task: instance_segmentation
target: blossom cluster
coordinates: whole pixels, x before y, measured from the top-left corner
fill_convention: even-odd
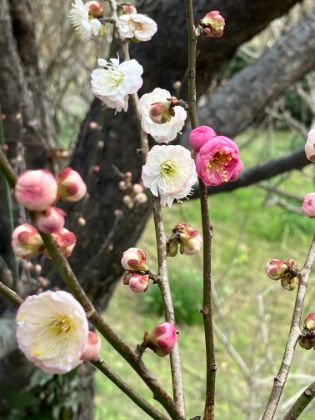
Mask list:
[[[71,202],[75,202],[80,200],[86,195],[86,186],[79,173],[68,167],[64,168],[55,178],[48,170],[27,170],[18,177],[14,191],[14,195],[18,203],[33,212],[33,220],[34,226],[28,223],[24,223],[15,228],[12,234],[12,247],[15,255],[21,258],[26,259],[30,258],[41,252],[45,252],[45,247],[43,241],[39,232],[52,235],[61,250],[65,256],[69,257],[71,254],[76,242],[76,238],[75,234],[64,228],[65,220],[65,213],[61,209],[53,206],[58,199]]]
[[[284,261],[279,259],[273,259],[268,261],[266,265],[266,272],[268,277],[273,280],[281,280],[281,287],[286,290],[291,291],[295,290],[299,283],[299,279],[297,274],[298,266],[297,262],[292,259],[288,259]]]

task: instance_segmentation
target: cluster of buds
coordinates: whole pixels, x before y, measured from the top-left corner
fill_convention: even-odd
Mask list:
[[[145,332],[143,342],[141,347],[145,348],[149,348],[155,352],[158,355],[162,357],[167,356],[172,350],[176,342],[177,338],[177,334],[175,326],[169,322],[165,322],[156,326],[151,333]]]
[[[65,213],[61,209],[54,206],[54,203],[59,199],[66,201],[75,202],[81,200],[86,193],[86,186],[80,175],[75,171],[70,168],[65,168],[55,178],[48,170],[30,170],[26,171],[18,177],[14,192],[15,197],[18,202],[33,213],[34,226],[27,223],[20,225],[13,231],[12,238],[12,247],[15,255],[24,259],[30,258],[34,256],[38,253],[43,252],[45,248],[39,232],[52,235],[66,257],[70,256],[75,245],[76,241],[75,235],[71,232],[64,228],[65,220]]]
[[[211,11],[206,14],[201,20],[199,24],[199,27],[202,34],[208,37],[211,37],[218,38],[222,37],[224,33],[225,19],[221,16],[219,11]]]
[[[200,251],[202,244],[202,238],[198,231],[192,228],[190,224],[182,223],[183,224],[178,224],[173,228],[172,233],[167,242],[167,252],[168,256],[173,257],[177,255],[179,249],[181,254],[192,255],[197,253]]]
[[[119,182],[118,186],[120,190],[126,193],[123,197],[123,202],[125,206],[131,209],[136,205],[140,205],[146,203],[148,199],[147,195],[144,193],[144,189],[143,185],[138,183],[132,185],[132,176],[131,172],[125,172],[124,179]]]
[[[150,273],[147,264],[147,260],[146,255],[144,251],[138,248],[130,248],[124,252],[121,261],[122,267],[127,271],[123,276],[122,281],[124,285],[128,285],[133,292],[138,293],[147,292],[149,285]]]
[[[151,119],[154,123],[160,124],[164,124],[169,122],[175,115],[175,106],[182,106],[186,110],[188,105],[184,101],[180,100],[175,97],[171,97],[164,101],[155,102],[150,105],[149,115]]]
[[[304,327],[301,335],[299,339],[299,342],[300,346],[308,350],[312,348],[314,348],[315,350],[315,313],[311,313],[305,318],[304,323]]]
[[[281,284],[282,288],[286,290],[291,291],[295,290],[299,283],[298,272],[297,274],[298,265],[296,261],[292,259],[288,259],[284,261],[277,259],[271,259],[266,265],[266,272],[268,277],[273,280],[281,280]]]

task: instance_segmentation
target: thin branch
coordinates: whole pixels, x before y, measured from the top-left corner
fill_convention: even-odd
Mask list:
[[[263,416],[263,420],[269,420],[273,419],[279,403],[285,384],[287,380],[293,357],[295,348],[299,337],[301,333],[300,329],[300,325],[304,303],[305,296],[309,278],[311,268],[314,262],[315,256],[315,235],[314,235],[304,266],[299,276],[299,285],[292,317],[291,325],[286,347],[280,368],[278,374],[274,379],[274,383],[268,403]]]
[[[215,390],[216,365],[215,361],[213,329],[212,314],[211,289],[211,256],[212,234],[212,228],[209,216],[207,188],[200,178],[199,181],[200,201],[201,209],[202,227],[204,243],[203,250],[203,304],[202,311],[204,328],[206,351],[206,395],[204,413],[204,420],[210,420],[214,419]],[[194,25],[193,4],[193,0],[186,0],[187,29],[188,35],[188,92],[189,114],[192,128],[196,128],[198,125],[196,84],[196,54],[198,35]]]
[[[18,294],[8,287],[2,282],[0,280],[0,293],[8,299],[17,306],[19,306],[23,301],[23,300]]]
[[[310,386],[306,388],[293,405],[287,414],[285,415],[283,420],[293,420],[297,419],[300,415],[306,408],[311,402],[315,396],[315,382],[313,382]]]
[[[99,370],[109,379],[120,389],[145,412],[154,419],[159,420],[166,420],[169,418],[160,412],[154,407],[150,404],[139,394],[130,386],[117,374],[106,364],[104,360],[98,360],[90,362]]]

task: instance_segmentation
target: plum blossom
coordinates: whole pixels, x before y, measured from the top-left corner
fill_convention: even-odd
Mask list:
[[[25,223],[17,227],[16,227],[12,233],[12,247],[13,251],[16,256],[21,258],[26,259],[30,258],[34,256],[38,253],[44,250],[44,244],[40,235],[37,229],[33,226],[27,223]]]
[[[150,348],[159,356],[163,357],[169,354],[172,350],[176,342],[177,338],[176,328],[172,323],[168,322],[164,322],[156,326],[153,331],[149,334],[150,333],[145,333],[144,338],[144,342],[146,346]]]
[[[149,188],[154,196],[160,197],[162,207],[171,207],[174,200],[179,200],[189,195],[197,179],[195,163],[187,149],[178,145],[163,145],[159,146],[154,146],[149,153],[147,161],[142,170],[142,180],[145,187]]]
[[[177,135],[182,129],[185,123],[187,117],[187,113],[182,106],[176,106],[173,108],[174,114],[166,123],[158,123],[153,121],[150,114],[152,104],[166,101],[171,98],[170,92],[164,89],[156,88],[151,92],[143,95],[139,101],[139,111],[141,114],[141,125],[143,130],[154,138],[157,143],[168,143],[175,139]]]
[[[235,142],[224,136],[216,136],[211,139],[202,146],[196,156],[196,166],[198,175],[204,183],[209,186],[216,186],[226,182],[234,181],[238,178],[243,167],[242,161],[240,160],[238,147]]]
[[[157,25],[154,20],[142,14],[133,13],[131,14],[126,14],[119,17],[117,24],[121,38],[133,39],[133,38],[139,41],[149,41],[157,31]]]
[[[86,185],[78,172],[69,167],[65,167],[58,175],[57,178],[58,190],[58,194],[59,198],[66,201],[75,202],[81,200],[85,195],[87,191]]]
[[[75,246],[76,242],[76,235],[72,232],[65,228],[64,228],[59,231],[52,234],[53,237],[59,247],[61,251],[66,257],[70,257]]]
[[[315,193],[309,193],[305,195],[302,208],[305,215],[311,218],[314,218],[315,216]]]
[[[146,254],[143,250],[138,248],[132,247],[125,251],[123,254],[121,261],[122,266],[125,270],[134,272],[137,271],[146,271],[148,270]]]
[[[27,359],[34,363],[39,368],[48,373],[64,374],[78,366],[81,362],[81,357],[86,347],[88,336],[88,323],[86,315],[83,308],[70,293],[63,291],[47,291],[38,295],[28,296],[19,308],[16,318],[17,324],[17,331],[16,335],[19,348],[23,352]]]
[[[100,20],[96,18],[95,19],[96,15],[102,14],[102,6],[98,9],[98,13],[96,13],[95,3],[99,2],[89,2],[84,4],[82,0],[74,0],[70,14],[70,19],[75,29],[79,34],[82,40],[83,41],[87,41],[93,36],[97,36],[100,34],[102,27]]]
[[[82,355],[81,356],[81,360],[86,361],[96,360],[98,358],[101,348],[101,340],[99,336],[93,331],[89,331],[88,334],[86,346],[84,351]]]
[[[59,208],[54,207],[50,207],[42,212],[37,214],[35,218],[35,224],[38,229],[42,232],[49,234],[54,233],[60,231],[64,227],[65,219],[65,215],[64,211]]]
[[[214,130],[210,127],[206,126],[199,126],[197,127],[191,131],[189,138],[190,143],[193,149],[198,152],[202,146],[214,137],[216,136],[216,134]]]
[[[315,162],[315,128],[314,128],[309,131],[306,143],[305,144],[305,151],[307,159],[313,162]]]
[[[119,59],[110,59],[109,61],[102,59],[98,59],[98,65],[103,68],[93,70],[91,77],[91,81],[92,91],[96,97],[100,99],[108,108],[116,109],[116,112],[127,111],[128,107],[128,95],[136,93],[141,87],[143,83],[142,77],[143,69],[141,65],[134,59],[119,63]]]
[[[213,37],[217,38],[222,37],[224,33],[225,19],[221,16],[219,11],[213,11],[209,12],[201,19],[200,24],[203,30],[203,34],[209,37]]]

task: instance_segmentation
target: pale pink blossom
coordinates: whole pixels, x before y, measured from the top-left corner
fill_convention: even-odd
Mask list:
[[[53,175],[48,170],[27,170],[18,177],[14,192],[15,197],[18,202],[29,210],[36,211],[41,211],[51,206],[57,200],[57,184]]]
[[[128,271],[147,271],[148,269],[146,257],[146,255],[144,251],[138,248],[130,248],[124,252],[121,261],[121,263],[124,269]]]
[[[168,143],[175,139],[177,135],[183,128],[187,117],[187,113],[182,106],[176,106],[173,108],[174,116],[164,123],[159,122],[159,123],[153,121],[150,115],[152,104],[159,102],[165,103],[172,96],[168,90],[157,88],[152,91],[152,92],[145,94],[140,98],[138,108],[141,115],[141,124],[142,128],[146,133],[151,135],[157,143]]]
[[[157,31],[157,25],[154,20],[142,14],[127,14],[123,15],[118,18],[117,23],[118,28],[121,38],[126,39],[135,39],[139,41],[149,41],[154,35]]]
[[[305,151],[307,159],[313,162],[315,162],[315,128],[314,128],[309,131],[307,139],[305,146]]]
[[[63,228],[63,229],[57,232],[52,234],[52,235],[55,240],[61,251],[66,257],[70,257],[72,253],[76,243],[76,235],[72,232],[65,228]]]
[[[242,161],[240,160],[238,147],[235,142],[224,136],[216,136],[203,145],[196,156],[196,167],[198,175],[204,183],[209,186],[216,186],[226,182],[235,181],[239,176],[243,167]]]
[[[18,257],[25,259],[31,258],[40,252],[44,250],[44,245],[41,237],[37,229],[33,226],[27,223],[25,223],[17,227],[16,227],[12,233],[12,247],[14,254]]]
[[[124,285],[128,285],[131,290],[135,293],[140,293],[145,292],[148,290],[149,284],[149,275],[143,274],[131,273],[129,272],[124,275],[123,280]]]
[[[172,350],[175,344],[177,339],[177,335],[175,327],[172,323],[168,322],[164,322],[156,326],[150,334],[146,333],[144,337],[144,341],[146,345],[154,351],[159,356],[163,357],[169,354]]]
[[[69,372],[81,363],[81,357],[86,347],[88,335],[88,321],[84,310],[71,294],[64,291],[47,291],[38,295],[28,296],[20,306],[18,310],[16,318],[17,324],[17,331],[16,335],[19,348],[24,354],[28,360],[47,373],[62,374]]]
[[[190,134],[189,139],[191,145],[194,150],[198,152],[202,146],[214,137],[216,137],[216,133],[215,132],[211,127],[205,126],[199,126],[192,130]]]
[[[309,193],[305,195],[303,204],[302,208],[305,215],[311,218],[314,218],[315,216],[315,193]]]
[[[279,280],[288,268],[288,266],[284,261],[277,259],[273,259],[269,261],[268,261],[266,265],[266,272],[268,277],[273,280]]]
[[[171,207],[174,200],[179,200],[184,198],[190,194],[193,186],[197,179],[195,163],[191,156],[190,152],[184,147],[177,145],[162,145],[153,147],[148,154],[147,161],[142,170],[142,180],[145,187],[149,188],[154,196],[159,196],[163,207]]]
[[[57,176],[58,190],[59,199],[67,201],[74,202],[81,200],[85,195],[87,191],[86,185],[78,172],[69,167],[65,167]]]
[[[93,331],[89,331],[88,334],[86,345],[85,349],[81,356],[81,360],[86,361],[97,360],[100,353],[101,347],[101,339],[98,334],[97,334]]]
[[[213,11],[209,12],[201,19],[200,24],[203,29],[203,34],[209,37],[222,37],[224,33],[225,19],[221,16],[219,11]]]
[[[50,207],[42,212],[37,214],[35,220],[35,224],[38,229],[42,232],[48,234],[55,233],[59,231],[64,227],[65,219],[65,215],[64,211],[59,208],[54,207]]]
[[[200,250],[203,242],[202,237],[197,230],[192,228],[190,224],[184,223],[175,226],[172,233],[177,233],[178,237],[178,241],[180,246],[180,251],[182,254],[191,255],[198,253]]]
[[[102,30],[102,25],[100,21],[97,17],[101,17],[103,9],[101,4],[96,1],[92,1],[84,4],[82,0],[74,0],[70,14],[70,19],[75,29],[79,34],[83,42],[84,41],[88,41],[92,36],[96,37],[101,34]]]

